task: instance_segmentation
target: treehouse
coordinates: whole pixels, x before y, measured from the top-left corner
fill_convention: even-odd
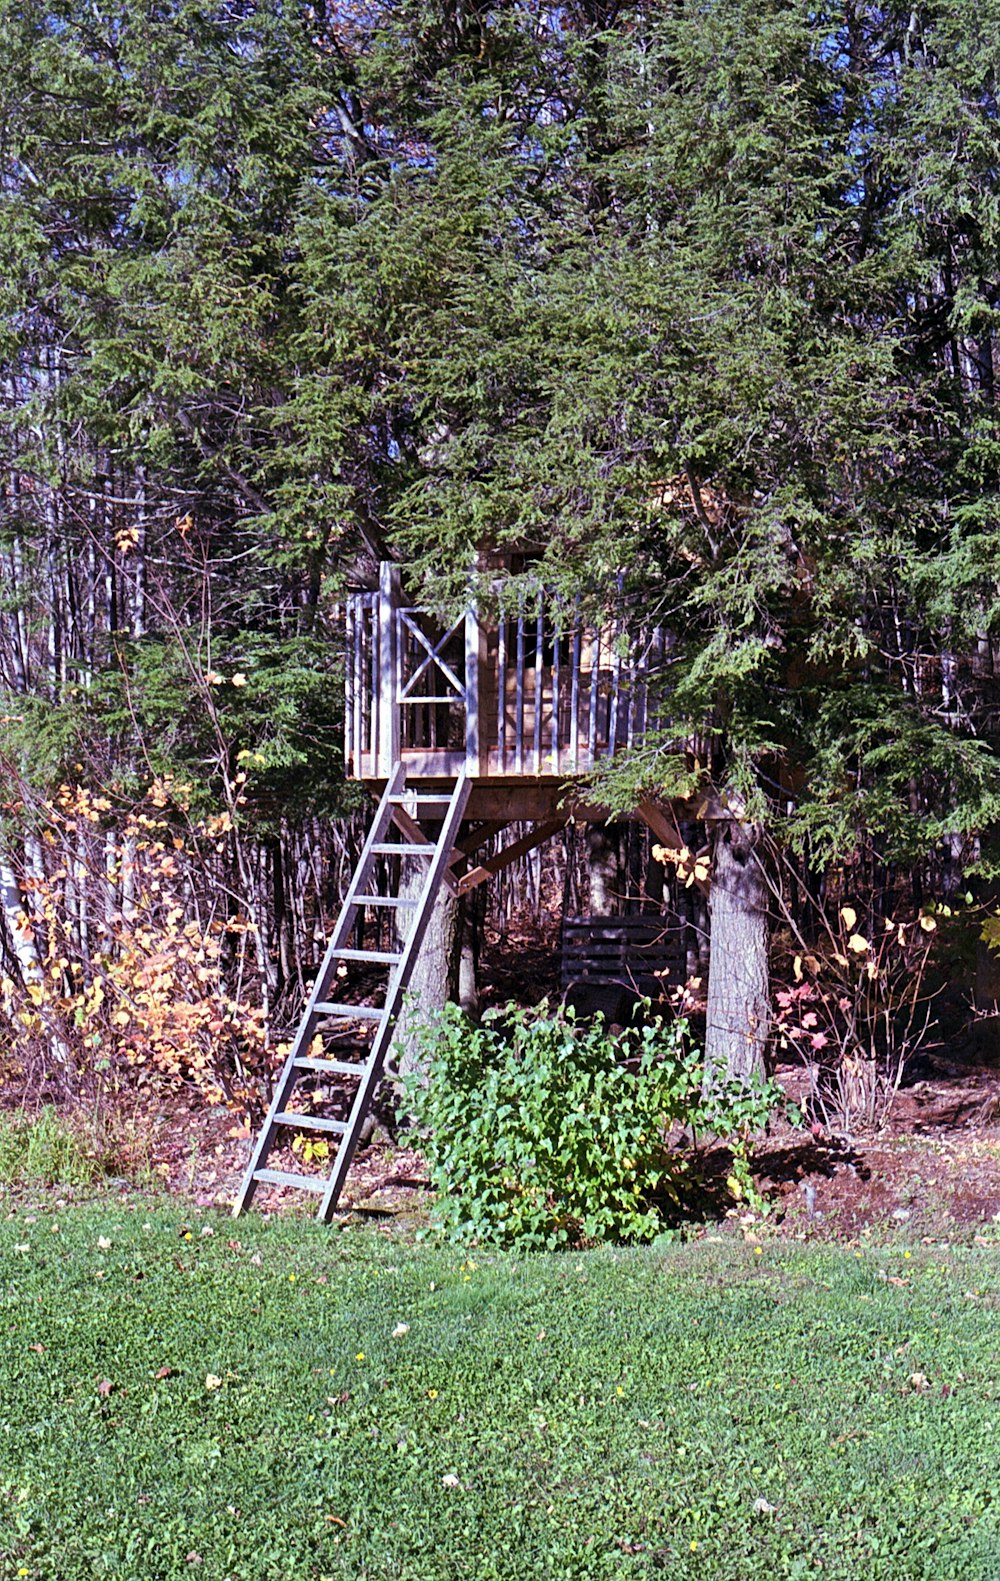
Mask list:
[[[489,620],[472,608],[448,625],[404,595],[399,567],[383,563],[377,590],[353,594],[346,605],[346,771],[380,798],[374,819],[247,1169],[234,1211],[241,1212],[261,1184],[316,1192],[321,1199],[317,1216],[327,1221],[333,1213],[391,1046],[392,1032],[441,888],[461,897],[555,833],[572,818],[606,819],[585,788],[574,793],[573,781],[631,746],[658,723],[651,682],[667,656],[661,629],[629,631],[611,619],[599,624],[540,588]],[[268,1167],[268,1155],[287,1133],[318,1133],[332,1161],[328,1175]],[[346,1002],[339,994],[352,962],[385,976],[378,1004]],[[296,1100],[297,1088],[332,1081],[345,1090],[333,1115]],[[635,811],[662,841],[677,843],[676,828],[662,809],[645,801]],[[381,948],[383,929],[376,927],[374,948],[365,921],[387,913],[397,920],[390,949]],[[417,885],[400,885],[400,873],[415,866],[424,874]],[[504,845],[500,837],[512,823],[529,828]]]
[[[403,596],[399,568],[383,563],[378,591],[354,594],[347,605],[346,762],[348,775],[381,790],[400,764],[409,782],[444,784],[464,773],[470,787],[468,818],[528,820],[554,816],[566,798],[567,782],[633,744],[657,723],[647,684],[665,658],[662,628],[628,634],[620,623],[593,624],[540,588],[516,609],[484,621],[473,608],[447,627]]]

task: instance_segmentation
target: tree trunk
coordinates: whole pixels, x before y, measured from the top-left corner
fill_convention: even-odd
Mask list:
[[[615,844],[607,826],[592,822],[587,828],[588,864],[590,894],[589,899],[590,915],[603,916],[617,913],[619,908],[616,890],[617,868],[617,854]]]
[[[759,830],[731,819],[714,824],[712,881],[710,901],[711,935],[705,1058],[705,1091],[732,1078],[744,1081],[766,1074],[766,1049],[770,1020],[768,960],[768,891],[760,854]]]
[[[418,1027],[433,1013],[440,1010],[457,996],[462,937],[459,900],[442,884],[438,894],[410,981],[407,1003],[397,1022],[394,1039],[394,1062],[401,1075],[421,1068],[422,1062],[417,1033]],[[411,860],[405,863],[399,889],[400,896],[418,896],[426,878],[426,863]]]

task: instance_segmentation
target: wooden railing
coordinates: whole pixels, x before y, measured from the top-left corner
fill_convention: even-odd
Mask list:
[[[402,597],[398,567],[382,566],[379,592],[352,594],[347,607],[347,768],[353,778],[385,779],[400,759],[413,775],[451,775],[463,767],[471,777],[565,777],[592,769],[600,760],[634,744],[658,722],[652,716],[648,680],[665,662],[665,645],[662,630],[627,632],[620,623],[588,624],[580,613],[541,588],[527,597],[516,612],[505,612],[494,622],[481,622],[474,609],[446,628]]]

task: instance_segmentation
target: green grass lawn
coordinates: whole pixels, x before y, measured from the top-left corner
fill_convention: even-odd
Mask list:
[[[703,1581],[797,1577],[962,1581],[1000,1578],[997,1249],[865,1249],[720,1241],[640,1251],[517,1257],[415,1247],[379,1230],[324,1230],[309,1222],[196,1216],[185,1226],[176,1208],[108,1197],[81,1207],[14,1210],[0,1225],[0,1577],[310,1581],[314,1578],[573,1578],[668,1576]]]

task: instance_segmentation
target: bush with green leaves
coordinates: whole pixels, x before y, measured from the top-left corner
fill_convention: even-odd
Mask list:
[[[690,1159],[666,1144],[669,1132],[682,1128],[736,1137],[733,1194],[747,1198],[752,1183],[746,1158],[746,1137],[765,1123],[781,1094],[775,1083],[703,1097],[700,1055],[688,1046],[686,1024],[654,1020],[612,1033],[599,1017],[588,1023],[575,1020],[572,1010],[551,1010],[544,1004],[531,1011],[508,1007],[488,1013],[477,1026],[453,1005],[426,1021],[419,1033],[424,1074],[407,1076],[404,1085],[410,1109],[426,1136],[423,1145],[438,1198],[434,1222],[451,1239],[511,1242],[538,1249],[615,1239],[648,1241],[663,1230],[663,1211],[679,1207],[692,1182]]]

